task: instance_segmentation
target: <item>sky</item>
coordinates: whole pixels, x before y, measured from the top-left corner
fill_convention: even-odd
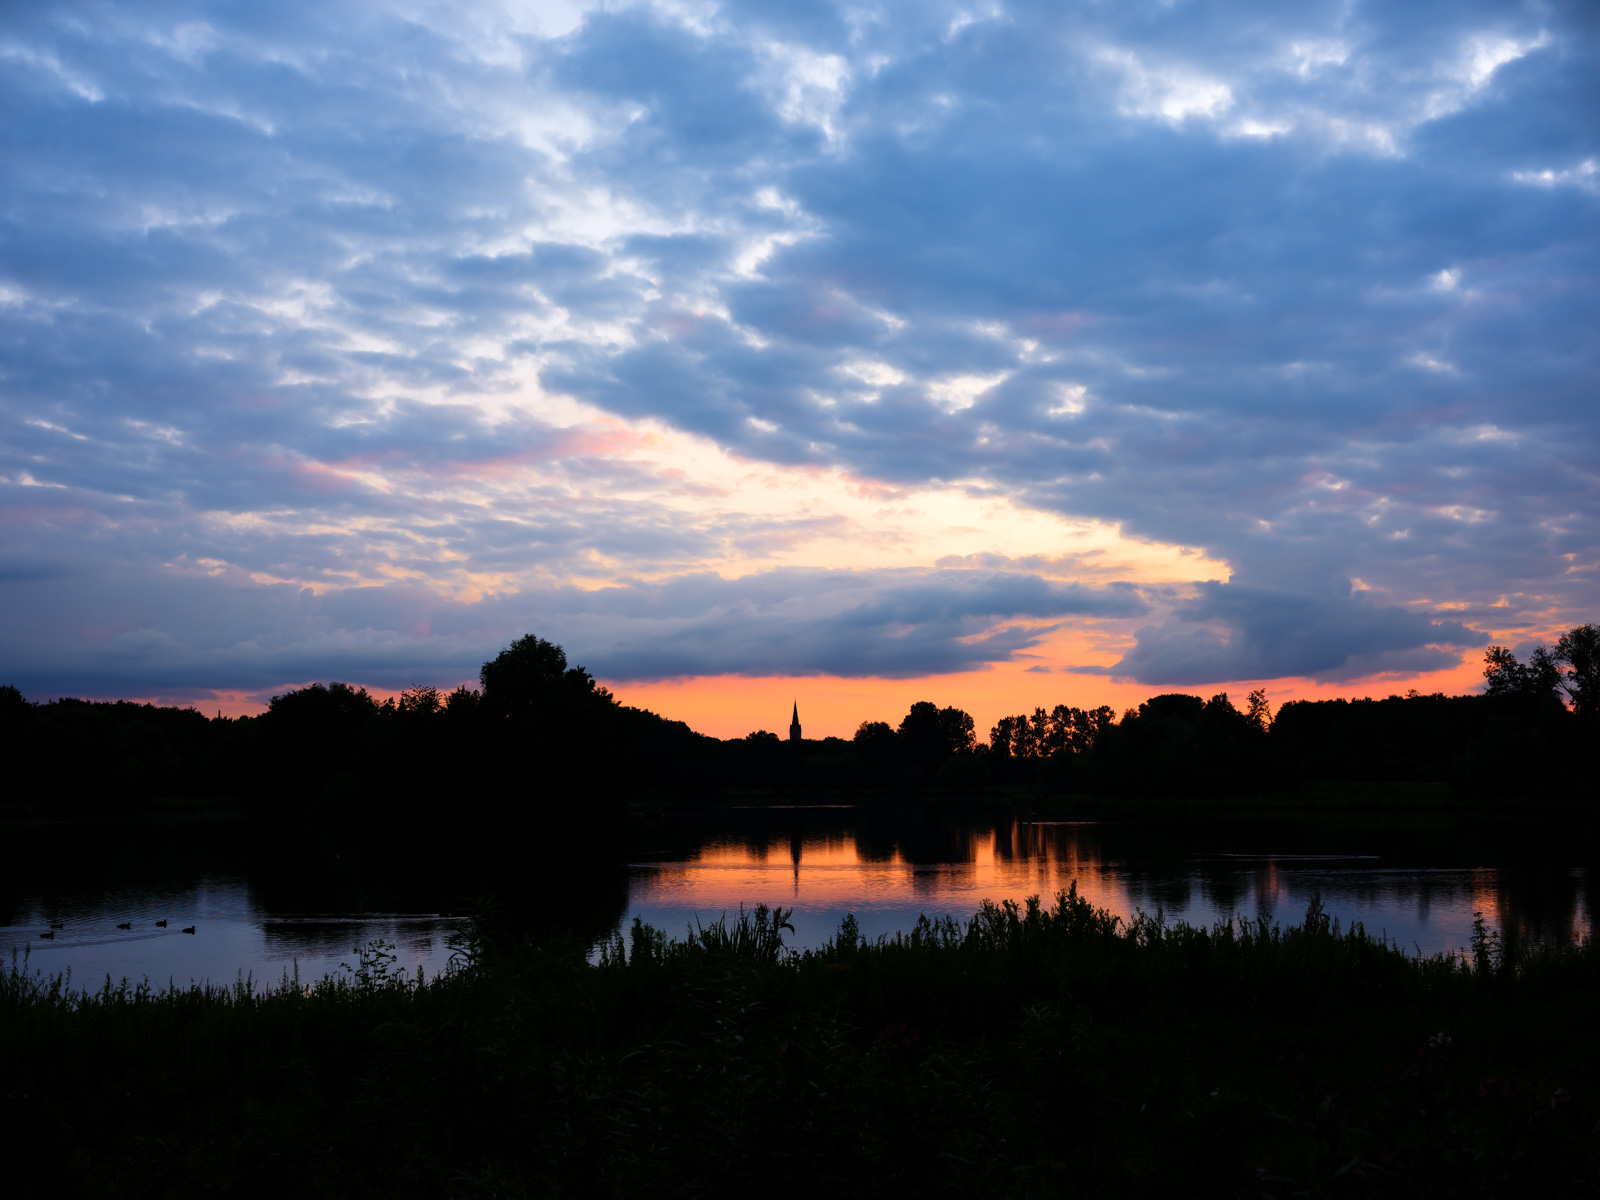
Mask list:
[[[1472,690],[1491,641],[1522,648],[1600,613],[1600,8],[1554,3],[656,3],[58,3],[0,8],[0,678],[32,697],[129,697],[242,713],[310,680],[453,687],[517,635],[553,639],[622,698],[723,737],[784,727],[796,699],[809,735],[841,734],[926,698],[993,719],[1045,703],[1129,705],[1160,691],[1306,697]]]

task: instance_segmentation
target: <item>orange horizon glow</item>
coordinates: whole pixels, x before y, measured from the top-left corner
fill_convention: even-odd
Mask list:
[[[1482,685],[1482,661],[1470,653],[1455,667],[1423,675],[1393,679],[1375,677],[1331,684],[1310,679],[1240,680],[1200,685],[1147,685],[1055,667],[1048,673],[1029,672],[1032,661],[999,664],[974,671],[899,679],[828,676],[700,676],[645,682],[599,680],[621,703],[684,722],[697,732],[726,740],[763,729],[787,738],[792,704],[798,703],[804,735],[807,739],[851,738],[862,721],[884,721],[895,727],[914,702],[925,701],[963,709],[973,716],[978,740],[984,741],[999,718],[1066,703],[1083,709],[1108,704],[1119,716],[1155,695],[1183,692],[1208,698],[1223,691],[1242,709],[1248,692],[1263,687],[1274,712],[1290,700],[1381,698],[1414,690],[1424,694],[1467,695]],[[130,702],[192,707],[209,717],[254,716],[266,711],[266,695],[240,690],[202,698],[157,694],[127,698]],[[402,690],[368,686],[366,690],[380,702],[399,695]],[[476,688],[477,679],[462,679],[436,685],[444,693],[461,684]],[[277,694],[312,682],[272,689]]]
[[[1470,657],[1455,668],[1398,680],[1376,678],[1336,684],[1304,679],[1248,680],[1201,685],[1148,685],[1056,670],[1048,674],[1030,673],[1024,664],[1005,664],[970,672],[899,679],[804,676],[764,677],[710,676],[656,682],[607,684],[620,702],[684,722],[699,733],[730,739],[763,729],[787,738],[792,703],[798,703],[805,738],[852,737],[862,721],[884,721],[896,726],[914,702],[927,700],[941,707],[954,706],[972,714],[980,742],[1001,717],[1066,704],[1086,709],[1108,704],[1118,715],[1161,693],[1186,693],[1210,697],[1224,691],[1242,709],[1249,691],[1264,687],[1274,712],[1290,700],[1381,698],[1405,692],[1467,694],[1482,684],[1482,664]]]

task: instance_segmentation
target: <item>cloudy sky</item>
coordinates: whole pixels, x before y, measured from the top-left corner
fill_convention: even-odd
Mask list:
[[[1487,642],[1521,644],[1600,614],[1600,9],[1577,3],[784,3],[58,3],[0,11],[0,668],[27,696],[131,696],[247,712],[284,687],[332,677],[383,689],[472,679],[481,660],[524,631],[556,639],[622,696],[723,735],[782,725],[796,696],[811,733],[843,733],[924,697],[993,717],[1042,703],[1131,703],[1155,691],[1268,690],[1274,698],[1474,687]]]

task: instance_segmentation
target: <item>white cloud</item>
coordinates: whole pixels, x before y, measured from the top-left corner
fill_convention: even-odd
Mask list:
[[[1046,414],[1053,417],[1074,416],[1081,414],[1085,409],[1087,390],[1085,386],[1077,384],[1056,383],[1053,387],[1056,402],[1046,409]]]
[[[1216,119],[1231,109],[1234,103],[1233,93],[1228,84],[1192,67],[1182,64],[1150,65],[1132,51],[1107,47],[1099,52],[1098,58],[1118,71],[1122,75],[1121,109],[1127,115],[1180,124],[1193,118]]]
[[[1441,375],[1455,376],[1460,374],[1460,369],[1451,363],[1424,352],[1417,352],[1408,357],[1406,361],[1411,365]]]
[[[1558,170],[1549,168],[1533,171],[1526,170],[1514,171],[1510,177],[1518,183],[1545,188],[1572,187],[1592,193],[1600,192],[1600,160],[1589,158],[1574,167]]]
[[[1498,69],[1552,44],[1550,34],[1543,31],[1531,37],[1520,39],[1497,35],[1481,34],[1465,38],[1455,57],[1441,64],[1438,72],[1445,82],[1428,92],[1422,106],[1422,120],[1435,120],[1459,111],[1486,90]]]
[[[1330,67],[1344,66],[1351,56],[1351,49],[1348,43],[1341,39],[1324,39],[1320,40],[1296,41],[1290,44],[1286,57],[1290,71],[1303,78],[1311,77]]]
[[[927,388],[935,403],[947,412],[954,413],[970,408],[980,396],[1002,383],[1012,375],[1011,371],[1001,371],[990,374],[955,374],[931,380],[927,384]]]
[[[761,48],[769,67],[757,81],[758,88],[767,94],[777,113],[784,121],[816,127],[831,145],[843,135],[836,122],[848,93],[851,76],[850,65],[840,55],[817,53],[804,46],[773,42]]]

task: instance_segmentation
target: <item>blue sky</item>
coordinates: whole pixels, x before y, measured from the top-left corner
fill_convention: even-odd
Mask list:
[[[10,5],[0,16],[0,672],[30,695],[133,695],[244,704],[315,677],[380,686],[463,679],[512,635],[540,631],[619,688],[683,679],[958,679],[993,671],[1052,674],[1061,688],[1201,689],[1264,680],[1279,690],[1468,686],[1487,641],[1521,643],[1600,614],[1596,332],[1600,315],[1600,18],[1580,4],[315,4]]]

